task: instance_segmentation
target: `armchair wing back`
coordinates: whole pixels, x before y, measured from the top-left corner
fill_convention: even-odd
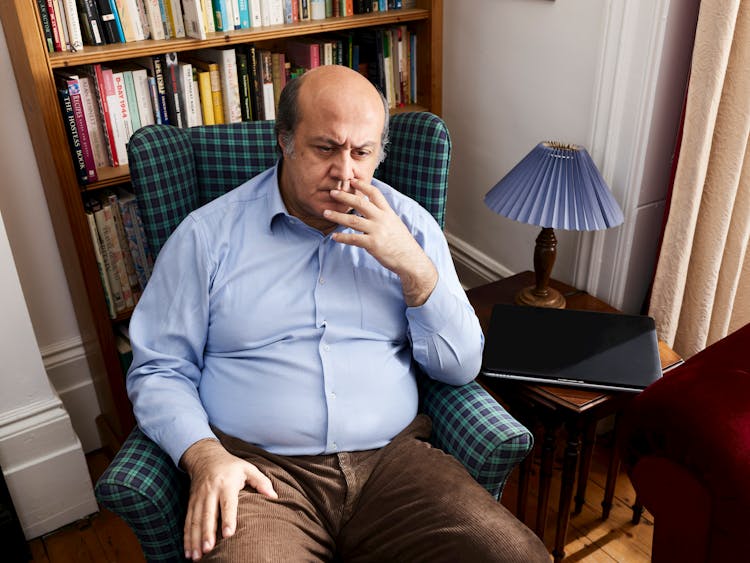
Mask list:
[[[274,164],[278,157],[272,121],[262,121],[185,129],[158,125],[139,129],[131,138],[128,148],[132,186],[137,198],[149,244],[156,254],[173,230],[192,210],[235,187]],[[135,532],[148,561],[182,561],[182,529],[187,491],[185,477],[158,447],[136,427],[96,484],[95,491],[101,505],[121,516]],[[511,416],[476,382],[456,388],[421,377],[420,385],[420,409],[433,419],[433,444],[458,458],[474,478],[498,499],[510,472],[527,454],[534,443],[531,433]],[[443,121],[432,113],[395,114],[390,121],[391,140],[387,157],[375,173],[377,177],[410,196],[429,210],[442,227],[444,220],[451,146],[449,133]]]

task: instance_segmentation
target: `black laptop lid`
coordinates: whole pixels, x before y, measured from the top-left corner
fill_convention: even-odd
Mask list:
[[[498,304],[494,306],[484,349],[482,375],[552,384],[609,390],[640,391],[662,376],[654,320],[646,316]]]

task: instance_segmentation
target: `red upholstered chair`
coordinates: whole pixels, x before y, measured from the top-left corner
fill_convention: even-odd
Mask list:
[[[620,445],[625,465],[639,499],[654,516],[655,525],[652,558],[656,562],[717,562],[750,561],[750,323],[694,356],[645,390],[629,404],[622,421]]]

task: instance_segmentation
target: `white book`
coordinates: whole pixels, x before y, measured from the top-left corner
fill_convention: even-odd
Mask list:
[[[66,10],[65,9],[64,0],[53,0],[56,4],[57,21],[61,29],[60,39],[64,48],[63,50],[71,51],[72,49],[67,23],[67,19],[65,15]]]
[[[149,32],[146,25],[144,26],[145,17],[145,12],[142,7],[142,4],[139,8],[139,0],[125,0],[128,4],[128,10],[132,15],[131,17],[134,29],[136,40],[143,40],[148,38]]]
[[[236,62],[236,55],[234,47],[226,49],[206,49],[202,50],[197,54],[201,58],[219,64],[221,81],[224,116],[225,123],[234,123],[242,121],[241,115],[240,102],[239,87]]]
[[[155,123],[155,116],[149,84],[148,73],[145,68],[141,68],[132,71],[133,82],[135,90],[135,95],[138,106],[139,116],[140,114],[141,127],[147,126]]]
[[[125,149],[130,137],[134,131],[131,119],[131,112],[128,101],[124,72],[113,72],[112,77],[114,84],[116,99],[116,106],[114,110],[123,121],[125,135],[123,148]],[[111,113],[114,109],[110,107]],[[118,147],[118,155],[119,153],[119,145]]]
[[[207,33],[216,32],[214,18],[212,0],[200,0],[203,8],[205,27]]]
[[[191,127],[195,125],[195,101],[193,98],[193,90],[192,86],[193,78],[192,64],[180,61],[178,64],[178,77],[181,86],[180,90],[181,94],[181,98],[180,102],[183,109],[184,119],[184,123],[186,127]]]
[[[201,0],[183,0],[182,7],[184,14],[184,33],[189,37],[204,40],[206,39],[206,27],[203,8]]]
[[[172,24],[170,27],[174,38],[182,38],[186,36],[185,26],[184,24],[185,20],[182,6],[180,0],[166,0],[165,10],[168,10],[167,19]],[[188,3],[188,0],[182,0],[187,3]]]
[[[250,20],[250,24],[251,28],[260,27],[263,25],[261,15],[262,15],[261,6],[261,0],[249,0]]]
[[[112,318],[116,317],[116,312],[113,295],[107,271],[107,262],[105,262],[101,243],[92,211],[86,211],[86,216],[96,260],[103,286],[109,315]]]
[[[320,20],[325,19],[325,0],[310,0],[311,16],[310,20]]]
[[[165,35],[161,14],[161,9],[159,4],[159,0],[144,0],[144,6],[150,32],[151,39],[158,40],[166,39],[166,33]]]
[[[78,80],[80,88],[83,105],[83,109],[95,164],[97,168],[109,166],[110,162],[106,146],[106,142],[102,125],[95,88],[92,78],[88,76],[79,76]]]
[[[284,24],[284,0],[261,0],[261,2],[269,2],[269,25],[280,25]],[[325,11],[325,2],[324,4],[324,13]]]
[[[260,4],[261,22],[261,26],[266,26],[270,25],[270,6],[271,0],[259,0]]]
[[[78,12],[75,0],[62,0],[63,8],[65,12],[65,19],[68,31],[71,49],[73,51],[79,51],[83,49],[83,41]]]
[[[196,73],[194,72],[193,78],[191,82],[192,84],[193,97],[195,101],[197,108],[195,119],[195,125],[198,126],[203,125],[202,108],[201,106],[200,91]]]
[[[232,16],[232,20],[234,29],[240,29],[240,15],[239,11],[240,9],[239,4],[239,0],[232,0],[228,3],[231,5]]]

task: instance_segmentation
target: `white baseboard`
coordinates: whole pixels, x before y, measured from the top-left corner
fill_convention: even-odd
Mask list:
[[[81,446],[61,401],[56,398],[36,402],[0,414],[0,464],[26,538],[30,539],[44,534],[96,512],[98,508]]]
[[[483,283],[488,283],[503,278],[510,277],[516,273],[501,264],[480,251],[460,238],[446,231],[445,235],[457,270],[466,269],[475,277]]]
[[[84,346],[80,338],[73,338],[50,345],[40,349],[47,376],[60,397],[70,417],[73,427],[81,442],[84,452],[89,452],[103,447],[95,422],[101,412]]]

